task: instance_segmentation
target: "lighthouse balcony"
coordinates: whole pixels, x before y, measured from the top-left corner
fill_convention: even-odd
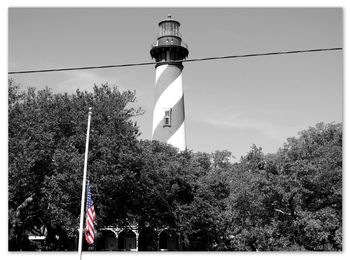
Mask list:
[[[169,46],[180,46],[185,48],[188,49],[188,44],[185,44],[187,43],[180,41],[182,42],[167,41],[169,42],[159,41],[158,40],[152,44],[151,47],[152,48],[156,47]]]

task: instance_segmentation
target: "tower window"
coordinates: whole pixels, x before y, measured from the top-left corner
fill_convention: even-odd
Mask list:
[[[167,109],[165,109],[164,122],[164,127],[168,126],[169,128],[171,125],[171,108]]]

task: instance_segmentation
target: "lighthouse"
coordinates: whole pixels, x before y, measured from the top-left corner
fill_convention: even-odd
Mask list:
[[[180,23],[172,18],[169,14],[167,18],[159,23],[159,31],[157,39],[152,45],[150,53],[155,62],[161,62],[155,66],[156,70],[155,85],[155,100],[153,114],[152,139],[168,143],[176,147],[180,150],[186,150],[185,121],[185,117],[184,94],[182,82],[182,76],[183,66],[181,60],[187,58],[189,52],[187,44],[182,41],[182,37],[179,31]]]

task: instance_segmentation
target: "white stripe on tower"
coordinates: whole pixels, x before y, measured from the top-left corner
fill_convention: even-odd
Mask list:
[[[163,72],[168,66],[169,65],[164,64],[166,65],[161,65],[156,68],[156,85],[157,83],[157,82],[160,76]]]
[[[153,120],[152,139],[168,143],[182,150],[186,150],[185,133],[185,124],[184,99],[182,81],[182,65],[171,64],[167,65],[161,65],[156,68],[156,91],[155,104],[153,114]],[[170,125],[166,126],[165,123],[165,110],[171,109]]]
[[[185,150],[186,148],[185,131],[185,122],[183,122],[178,130],[172,135],[168,141],[168,143],[174,146],[179,148],[181,150]]]

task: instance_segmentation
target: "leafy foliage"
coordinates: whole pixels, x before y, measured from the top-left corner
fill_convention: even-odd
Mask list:
[[[276,154],[264,154],[261,147],[253,145],[248,153],[235,163],[231,162],[232,156],[229,151],[216,151],[212,153],[193,152],[188,150],[180,152],[170,145],[156,141],[138,140],[139,133],[137,125],[132,121],[133,117],[143,114],[141,109],[130,108],[135,99],[135,93],[130,91],[121,92],[107,85],[95,86],[92,93],[77,91],[74,95],[54,94],[48,89],[41,90],[29,89],[25,92],[20,92],[20,88],[10,81],[9,86],[9,232],[10,250],[36,250],[35,246],[27,240],[28,234],[47,234],[46,250],[75,250],[70,239],[76,237],[79,219],[82,173],[84,158],[88,106],[93,108],[89,153],[89,178],[92,184],[94,202],[97,213],[97,228],[114,225],[125,226],[137,223],[140,229],[155,228],[172,228],[181,239],[182,250],[224,250],[247,251],[304,250],[342,250],[342,124],[319,124],[300,133],[298,137],[289,138]]]
[[[29,216],[39,219],[47,229],[50,237],[50,231],[63,233],[67,236],[73,236],[77,231],[79,216],[82,172],[84,160],[87,120],[87,112],[89,107],[93,108],[92,130],[90,136],[89,173],[95,173],[89,175],[93,184],[97,177],[103,181],[116,175],[126,174],[126,169],[131,157],[130,154],[133,150],[137,142],[136,138],[139,133],[136,124],[129,119],[142,113],[141,109],[127,108],[128,104],[135,101],[135,93],[130,91],[120,92],[115,88],[110,88],[107,84],[100,87],[95,86],[93,93],[76,91],[75,95],[59,94],[53,94],[48,88],[38,91],[32,88],[25,92],[20,92],[19,88],[10,81],[9,86],[9,213],[9,220],[18,238],[10,237],[10,250],[16,250],[21,249],[21,242],[26,233],[31,233],[34,225],[31,221],[27,221]],[[19,212],[18,208],[27,198],[33,196],[32,204]],[[100,199],[96,195],[96,202],[100,204]],[[51,250],[56,249],[48,245]]]

